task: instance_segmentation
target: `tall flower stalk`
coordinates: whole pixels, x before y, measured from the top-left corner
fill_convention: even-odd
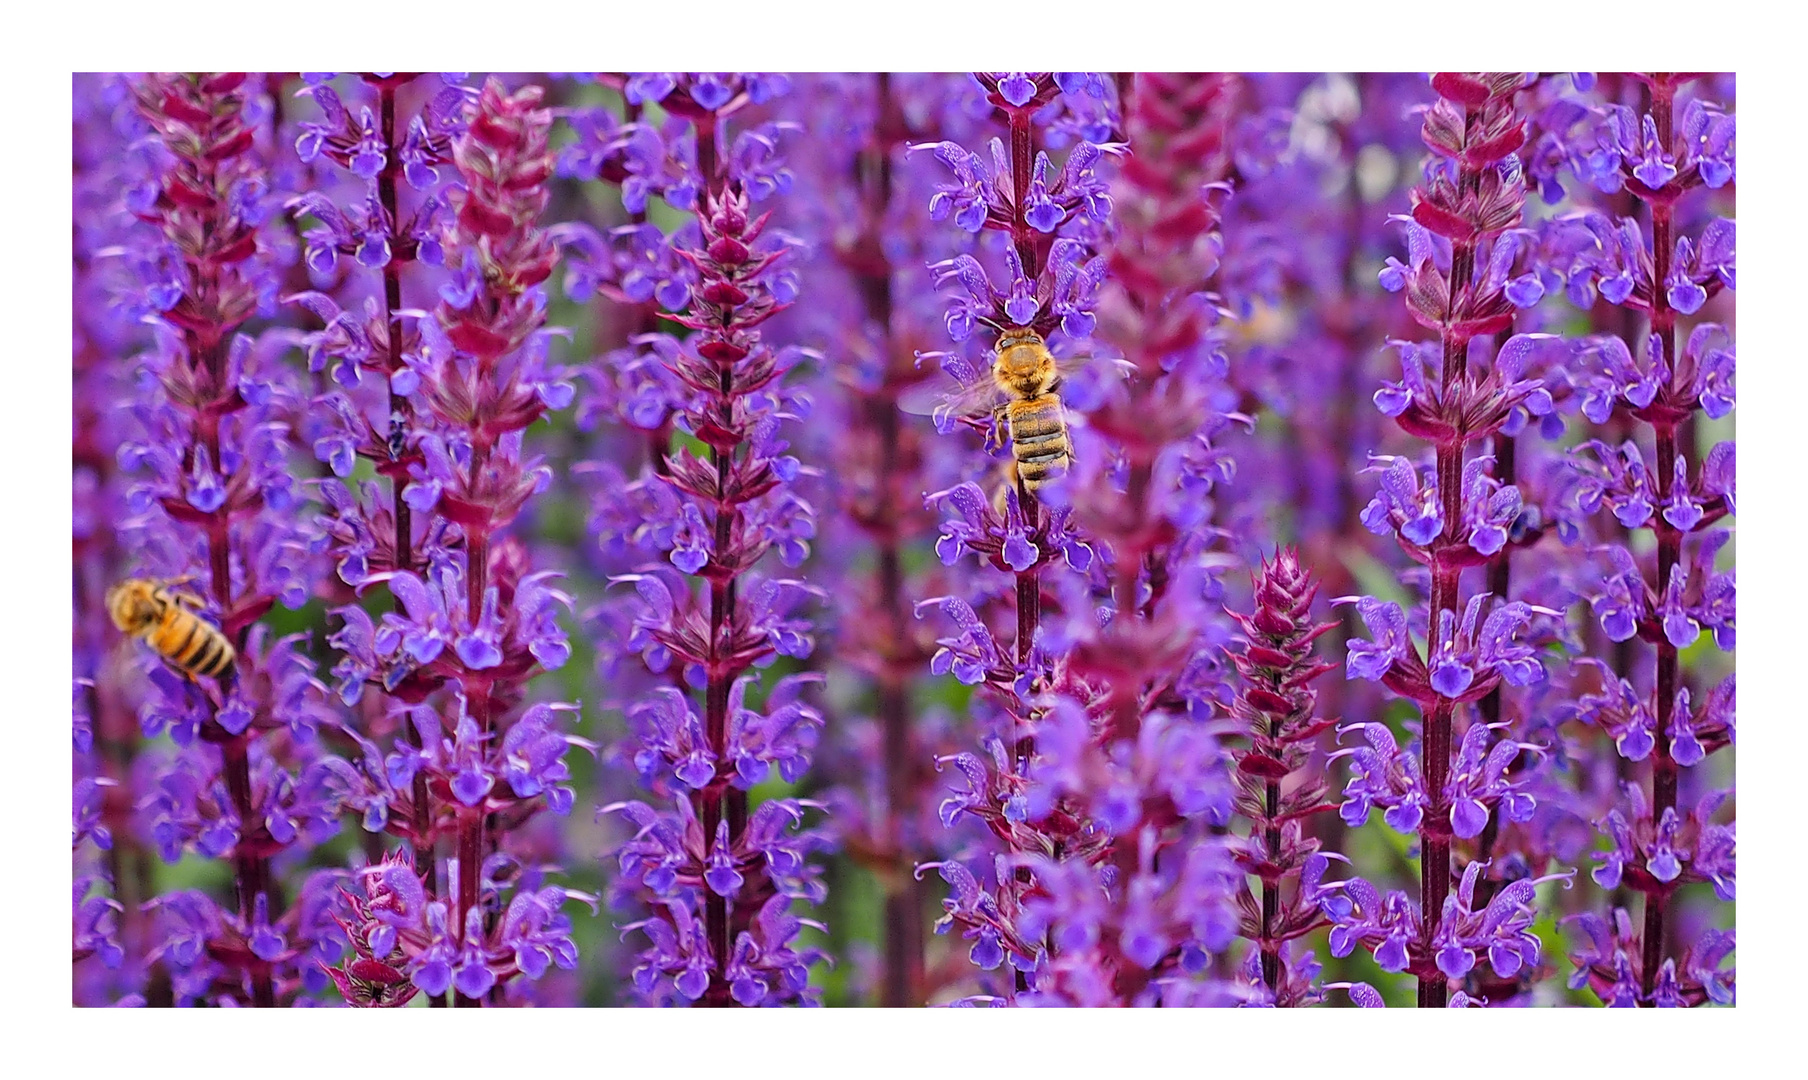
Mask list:
[[[386,756],[373,741],[353,732],[364,753],[349,800],[364,811],[366,829],[392,828],[411,839],[414,858],[387,857],[361,871],[362,896],[346,893],[342,923],[355,951],[351,961],[330,971],[348,1002],[397,1006],[421,990],[471,1008],[537,979],[553,964],[570,970],[578,959],[562,906],[585,895],[543,881],[543,868],[523,867],[505,841],[542,809],[569,814],[574,798],[564,757],[570,747],[592,745],[562,729],[576,705],[536,702],[516,712],[536,672],[561,667],[571,652],[555,616],[571,599],[552,585],[557,572],[531,572],[525,547],[506,533],[529,499],[549,485],[551,470],[525,453],[524,432],[540,417],[571,402],[575,389],[548,360],[545,285],[559,253],[540,219],[549,198],[551,117],[536,86],[509,93],[493,78],[473,100],[460,102],[460,131],[453,137],[448,117],[437,124],[460,183],[448,192],[449,219],[431,237],[448,275],[431,316],[413,312],[416,333],[399,338],[404,368],[388,370],[388,433],[342,397],[325,402],[343,425],[336,437],[361,454],[387,462],[404,504],[425,522],[408,565],[388,537],[401,526],[370,489],[358,500],[329,480],[327,491],[342,579],[385,583],[398,605],[376,624],[359,605],[339,608],[340,696],[349,706],[373,683],[390,696],[389,721],[403,736]],[[455,845],[444,899],[433,889],[432,840],[443,832]],[[383,341],[396,323],[374,302],[363,330]],[[383,201],[382,162],[375,162],[373,200]]]
[[[906,462],[918,449],[904,429],[897,404],[901,350],[894,327],[893,269],[885,254],[882,232],[893,202],[894,157],[908,138],[903,113],[887,72],[875,75],[875,118],[871,138],[858,157],[865,227],[847,260],[858,281],[867,321],[881,332],[878,346],[884,367],[881,385],[860,403],[875,427],[874,436],[879,455],[870,489],[875,496],[870,506],[860,507],[861,524],[871,533],[876,548],[879,593],[892,647],[876,657],[878,719],[881,726],[889,845],[897,862],[885,902],[885,937],[882,1005],[898,1008],[919,1003],[924,993],[922,896],[913,871],[917,855],[909,811],[919,790],[924,764],[917,759],[911,728],[910,661],[920,661],[911,627],[909,596],[905,595],[903,560],[905,536],[895,526],[911,516],[904,503],[899,474],[911,475]]]
[[[258,621],[279,598],[297,608],[311,592],[314,567],[301,526],[282,413],[297,391],[265,340],[238,332],[251,319],[274,314],[276,255],[260,228],[272,217],[266,169],[268,102],[242,72],[199,75],[148,75],[132,80],[131,95],[148,133],[134,149],[146,164],[144,179],[126,193],[126,205],[146,226],[128,248],[142,290],[126,302],[150,318],[156,337],[131,414],[141,436],[122,446],[121,461],[144,476],[128,495],[127,546],[141,575],[187,579],[238,653],[234,672],[219,680],[192,679],[155,660],[148,671],[156,693],[140,713],[147,737],[169,729],[180,750],[170,770],[141,804],[166,859],[174,861],[186,846],[233,861],[236,905],[224,911],[198,890],[153,899],[164,940],[151,956],[165,960],[178,1002],[223,999],[270,1007],[319,979],[307,956],[316,943],[330,948],[313,881],[289,910],[274,860],[331,836],[337,829],[336,761],[313,738],[325,711],[312,666],[290,637],[273,642]]]
[[[1229,821],[1230,789],[1222,755],[1204,723],[1216,685],[1215,572],[1197,502],[1223,463],[1208,437],[1223,421],[1199,406],[1214,369],[1207,311],[1191,303],[1214,267],[1189,246],[1164,247],[1168,198],[1197,209],[1188,224],[1208,228],[1216,218],[1196,182],[1221,160],[1221,143],[1201,139],[1165,173],[1125,166],[1125,184],[1108,189],[1096,166],[1122,144],[1075,143],[1060,174],[1035,150],[1029,119],[1066,89],[1068,110],[1117,96],[1100,75],[1005,74],[976,76],[1005,114],[1012,150],[995,141],[993,170],[950,143],[936,148],[961,183],[931,206],[955,209],[957,224],[1005,232],[1011,289],[993,289],[973,255],[952,259],[946,272],[968,291],[948,320],[961,337],[974,321],[1085,340],[1100,319],[1109,339],[1135,349],[1131,387],[1101,387],[1097,373],[1067,383],[1067,404],[1091,403],[1101,437],[1089,440],[1070,411],[1076,468],[1034,496],[1020,488],[1004,492],[1002,513],[970,482],[935,497],[962,515],[942,527],[945,562],[970,551],[1016,576],[1017,657],[1004,656],[972,606],[954,596],[932,601],[957,622],[962,634],[944,640],[934,666],[986,687],[1002,717],[983,737],[990,761],[969,753],[952,758],[964,784],[943,805],[944,821],[979,818],[1005,842],[989,892],[961,861],[937,863],[954,890],[944,924],[961,926],[976,964],[990,970],[1008,959],[1016,973],[1010,999],[1023,1004],[1196,1004],[1225,999],[1201,974],[1232,937],[1233,863],[1209,827]],[[1228,102],[1222,81],[1156,80],[1126,122],[1156,141]],[[1135,204],[1120,248],[1136,280],[1106,284],[1109,216],[1114,197]],[[1072,572],[1057,576],[1058,620],[1043,626],[1040,576],[1059,552]],[[942,365],[959,379],[972,377],[952,355]]]
[[[807,556],[813,509],[792,488],[801,466],[778,431],[803,405],[783,380],[801,354],[765,344],[759,327],[787,304],[794,289],[781,267],[789,245],[768,229],[771,214],[753,215],[750,175],[722,144],[728,115],[784,86],[756,75],[631,75],[626,83],[629,99],[654,103],[694,125],[697,233],[674,250],[695,276],[683,312],[666,317],[693,332],[683,340],[665,336],[649,344],[679,383],[672,402],[676,427],[692,440],[668,452],[635,483],[629,505],[648,505],[669,565],[701,586],[658,566],[615,578],[636,590],[629,644],[654,672],[671,671],[676,683],[629,707],[632,759],[645,784],[674,801],[676,814],[635,802],[612,805],[640,831],[617,853],[623,873],[618,888],[636,890],[653,911],[633,927],[650,939],[632,975],[637,989],[653,1003],[746,1006],[812,1002],[808,968],[821,954],[797,939],[806,922],[790,911],[794,898],[819,903],[826,893],[806,857],[817,839],[795,829],[803,821],[803,803],[782,797],[752,805],[748,790],[774,773],[796,783],[808,766],[822,719],[801,696],[809,677],[785,677],[766,690],[763,714],[749,700],[760,689],[754,667],[810,654],[809,624],[792,613],[812,590],[800,580],[765,578],[754,569],[771,548],[792,567]],[[686,691],[701,691],[701,716]]]
[[[120,531],[108,525],[126,516],[127,479],[117,463],[120,444],[128,433],[120,404],[132,395],[126,357],[144,344],[148,327],[120,317],[109,288],[123,272],[116,255],[135,227],[119,205],[122,178],[131,175],[128,159],[118,153],[116,125],[131,114],[123,81],[80,73],[73,78],[74,126],[73,392],[72,505],[73,806],[75,1002],[107,1005],[146,988],[144,901],[151,897],[151,853],[131,826],[136,790],[133,761],[141,745],[136,717],[127,699],[133,670],[108,655],[116,637],[104,600],[108,588],[128,572]]]
[[[1518,407],[1547,412],[1551,401],[1540,380],[1526,376],[1535,341],[1521,336],[1503,345],[1484,374],[1471,370],[1471,342],[1510,327],[1514,308],[1513,270],[1524,190],[1517,156],[1526,134],[1513,100],[1525,77],[1516,73],[1473,75],[1439,73],[1431,81],[1440,98],[1426,113],[1421,137],[1432,152],[1407,225],[1410,266],[1390,260],[1382,284],[1402,292],[1414,321],[1440,335],[1435,351],[1401,343],[1403,378],[1378,392],[1375,403],[1409,434],[1433,443],[1436,467],[1427,478],[1405,457],[1378,460],[1382,488],[1363,514],[1363,523],[1378,534],[1395,536],[1408,556],[1429,568],[1428,654],[1420,657],[1400,606],[1363,596],[1357,604],[1375,640],[1349,646],[1349,676],[1378,680],[1418,704],[1423,718],[1417,759],[1401,753],[1389,729],[1375,721],[1351,726],[1369,745],[1352,752],[1356,776],[1346,788],[1345,821],[1361,823],[1374,805],[1385,806],[1389,825],[1420,836],[1421,878],[1417,913],[1393,893],[1385,901],[1365,884],[1353,909],[1339,908],[1332,948],[1341,954],[1357,939],[1372,944],[1384,969],[1408,969],[1418,978],[1420,1007],[1445,1007],[1449,980],[1467,972],[1477,943],[1466,940],[1480,863],[1470,863],[1460,895],[1451,903],[1452,838],[1477,836],[1486,826],[1490,807],[1505,798],[1515,817],[1530,815],[1530,804],[1501,774],[1519,749],[1510,740],[1493,743],[1487,724],[1471,724],[1453,777],[1456,707],[1485,696],[1503,681],[1521,686],[1543,678],[1542,666],[1515,637],[1532,620],[1534,609],[1501,597],[1483,621],[1486,594],[1461,596],[1461,571],[1500,556],[1521,502],[1517,490],[1489,476],[1490,459],[1468,457],[1467,446],[1499,430]],[[1536,940],[1523,938],[1507,969],[1536,957]]]
[[[1734,676],[1713,687],[1691,684],[1680,654],[1707,631],[1721,650],[1731,652],[1736,640],[1735,572],[1717,565],[1731,530],[1711,527],[1735,512],[1734,444],[1726,441],[1700,452],[1697,424],[1726,416],[1734,407],[1735,347],[1726,326],[1698,321],[1683,339],[1681,323],[1736,281],[1734,222],[1708,215],[1694,237],[1679,228],[1685,208],[1702,205],[1697,193],[1726,187],[1734,180],[1733,118],[1711,102],[1683,95],[1696,74],[1642,73],[1644,111],[1616,104],[1589,112],[1571,156],[1579,176],[1604,193],[1629,192],[1646,220],[1586,212],[1559,222],[1552,232],[1560,250],[1575,253],[1564,268],[1572,296],[1600,297],[1647,318],[1642,335],[1596,335],[1587,340],[1583,411],[1603,426],[1628,421],[1650,428],[1651,458],[1639,439],[1589,441],[1574,452],[1565,508],[1568,528],[1580,534],[1590,516],[1606,508],[1627,532],[1649,528],[1654,534],[1655,557],[1642,558],[1629,543],[1608,543],[1596,550],[1605,566],[1587,596],[1604,632],[1614,642],[1646,641],[1654,652],[1649,696],[1636,686],[1641,674],[1622,659],[1585,661],[1599,677],[1597,690],[1577,696],[1575,716],[1612,734],[1616,751],[1627,763],[1651,759],[1650,794],[1629,782],[1602,826],[1610,843],[1593,875],[1603,888],[1627,888],[1645,897],[1640,931],[1624,909],[1579,917],[1587,942],[1573,955],[1576,986],[1587,985],[1611,1005],[1671,1006],[1732,1002],[1735,974],[1719,967],[1735,943],[1732,932],[1707,926],[1677,955],[1672,911],[1679,891],[1690,883],[1710,883],[1717,900],[1732,901],[1736,881],[1734,825],[1716,820],[1731,791],[1713,789],[1703,764],[1736,741]],[[1691,772],[1703,779],[1685,793]]]
[[[447,211],[440,189],[441,170],[452,162],[452,139],[462,131],[467,90],[454,84],[440,87],[404,128],[397,98],[417,77],[408,73],[360,76],[373,100],[352,111],[322,74],[314,76],[306,91],[320,111],[320,120],[301,123],[296,152],[301,162],[328,161],[355,177],[356,199],[342,206],[324,191],[306,191],[290,202],[291,214],[317,222],[305,232],[307,265],[315,276],[333,275],[343,260],[351,260],[340,290],[369,297],[359,312],[348,302],[345,310],[325,292],[310,291],[287,297],[324,323],[306,338],[311,371],[328,374],[335,388],[321,395],[311,423],[317,457],[341,480],[349,476],[358,460],[368,461],[389,486],[387,505],[371,490],[357,493],[334,480],[323,485],[337,514],[327,525],[342,582],[358,590],[397,571],[417,573],[426,565],[417,548],[412,506],[406,497],[410,467],[422,468],[413,395],[420,382],[419,366],[404,358],[411,344],[419,351],[419,332],[404,325],[403,281],[412,266],[443,264],[442,232]],[[428,897],[436,896],[435,815],[425,772],[417,772],[411,786],[406,831]],[[407,673],[396,671],[383,679],[384,693],[400,688]],[[412,724],[402,724],[402,735],[418,752],[421,736]],[[404,218],[401,181],[416,195]],[[371,274],[375,282],[358,282],[358,270]],[[365,378],[366,370],[377,377],[374,388]]]
[[[925,966],[925,887],[912,873],[939,831],[933,816],[933,737],[912,691],[933,648],[927,628],[912,618],[912,599],[921,575],[910,565],[926,552],[934,521],[923,505],[929,440],[899,411],[900,396],[926,375],[915,367],[913,344],[928,340],[939,320],[932,291],[910,289],[929,278],[914,258],[929,227],[910,196],[935,165],[912,170],[904,149],[913,130],[906,109],[938,106],[963,88],[955,77],[880,74],[801,78],[796,89],[810,141],[787,154],[795,176],[787,223],[810,241],[809,260],[801,269],[812,300],[784,317],[831,362],[833,388],[815,403],[811,457],[837,463],[825,476],[824,535],[813,570],[827,591],[842,598],[827,649],[828,679],[844,671],[861,691],[854,704],[830,718],[837,737],[828,752],[858,766],[846,785],[829,796],[832,832],[852,859],[873,872],[881,887],[883,928],[873,998],[885,1008],[921,1005],[933,989]]]
[[[1674,234],[1674,198],[1687,184],[1665,160],[1665,150],[1676,147],[1675,94],[1684,77],[1662,72],[1648,78],[1649,98],[1643,153],[1632,168],[1633,194],[1646,204],[1650,213],[1652,273],[1646,292],[1658,393],[1641,418],[1651,425],[1655,444],[1656,505],[1663,509],[1653,522],[1657,543],[1656,575],[1651,590],[1658,597],[1664,632],[1656,636],[1655,737],[1650,814],[1659,834],[1676,827],[1679,767],[1699,763],[1706,751],[1685,703],[1680,718],[1676,707],[1689,699],[1680,679],[1679,649],[1699,635],[1685,624],[1712,625],[1724,649],[1732,646],[1733,587],[1731,574],[1720,577],[1698,569],[1699,611],[1688,611],[1682,560],[1684,535],[1709,525],[1710,518],[1691,485],[1685,455],[1679,451],[1679,434],[1707,396],[1727,401],[1715,391],[1716,359],[1702,354],[1711,334],[1697,334],[1686,357],[1678,352],[1677,308],[1697,308],[1731,279],[1733,228],[1715,226],[1696,244]],[[1666,914],[1672,890],[1661,887],[1646,890],[1641,961],[1642,990],[1648,1000],[1654,999],[1660,983],[1676,979],[1674,960],[1665,958]],[[1688,132],[1681,148],[1687,158],[1706,141],[1703,132]],[[1697,822],[1697,845],[1705,855],[1711,842],[1704,823]],[[1721,508],[1731,510],[1730,494],[1721,493]],[[1730,376],[1731,346],[1721,362]],[[1684,359],[1694,361],[1695,371],[1684,371]],[[1669,875],[1652,874],[1659,883]]]
[[[1087,418],[1086,450],[1069,491],[1075,519],[1102,556],[1082,593],[1079,580],[1064,581],[1062,604],[1075,645],[1052,686],[1085,710],[1091,729],[1080,750],[1052,746],[1039,772],[1062,814],[1086,825],[1055,849],[1082,848],[1089,832],[1108,838],[1093,860],[1105,894],[1089,921],[1108,945],[1103,964],[1116,1004],[1222,1004],[1244,996],[1233,974],[1213,961],[1228,946],[1235,922],[1233,851],[1218,837],[1231,809],[1231,779],[1209,721],[1228,700],[1220,654],[1230,637],[1218,575],[1229,560],[1215,549],[1212,490],[1230,476],[1231,463],[1216,443],[1230,423],[1214,399],[1226,373],[1218,315],[1208,295],[1222,242],[1216,231],[1231,172],[1231,143],[1241,104],[1241,79],[1217,73],[1191,76],[1135,75],[1116,82],[1130,151],[1109,193],[1115,208],[1098,308],[1100,339],[1122,351],[1126,380],[1107,384],[1103,402]],[[1058,957],[1053,964],[1077,989],[1084,967]],[[1071,621],[1090,608],[1096,609],[1096,631]]]

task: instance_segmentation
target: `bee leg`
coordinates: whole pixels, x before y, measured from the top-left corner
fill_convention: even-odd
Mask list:
[[[174,587],[196,581],[198,576],[194,574],[186,574],[181,576],[162,580],[157,583],[158,587],[170,592],[171,598],[191,608],[199,610],[205,607],[205,601],[197,595],[185,590],[177,591]]]
[[[1006,445],[1007,434],[1005,430],[1007,403],[1001,403],[992,409],[992,427],[988,436],[985,449],[989,452]]]

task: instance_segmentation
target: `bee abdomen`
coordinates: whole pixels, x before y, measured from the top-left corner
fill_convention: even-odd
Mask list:
[[[210,636],[210,640],[197,655],[190,670],[197,674],[218,678],[224,677],[234,669],[236,657],[234,651],[223,635],[215,631]]]
[[[1067,455],[1069,443],[1064,434],[1028,439],[1021,439],[1014,443],[1014,457],[1020,462],[1030,460]]]
[[[1009,411],[1013,456],[1018,464],[1018,472],[1025,488],[1032,493],[1059,474],[1071,460],[1071,448],[1059,398],[1051,394],[1032,400],[1013,404]]]
[[[236,653],[220,630],[171,601],[159,622],[144,636],[147,643],[170,662],[190,674],[221,678],[233,669]]]
[[[1050,394],[1026,401],[1012,402],[1007,411],[1013,440],[1019,442],[1049,438],[1065,438],[1066,433],[1062,407],[1057,395]]]

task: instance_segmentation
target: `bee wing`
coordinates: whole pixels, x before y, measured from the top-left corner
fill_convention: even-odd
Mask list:
[[[989,414],[1001,394],[989,379],[961,384],[948,377],[915,384],[905,389],[898,399],[900,409],[907,413],[933,417],[939,426],[949,417],[981,416]]]
[[[1116,392],[1119,386],[1135,373],[1135,366],[1122,357],[1106,357],[1087,354],[1057,359],[1057,364],[1063,401],[1073,412],[1086,413],[1098,408]]]
[[[1092,378],[1107,383],[1129,378],[1136,372],[1135,365],[1123,357],[1109,357],[1088,354],[1057,358],[1056,367],[1064,380],[1090,371]]]

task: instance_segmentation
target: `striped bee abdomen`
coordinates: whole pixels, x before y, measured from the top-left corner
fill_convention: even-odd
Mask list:
[[[1062,473],[1070,462],[1071,448],[1059,397],[1051,392],[1031,399],[1010,402],[1006,407],[1013,457],[1017,463],[1019,475],[1026,490],[1032,492]]]
[[[158,623],[146,636],[147,642],[170,661],[191,674],[220,678],[233,669],[235,658],[234,650],[221,632],[195,614],[171,600]]]

